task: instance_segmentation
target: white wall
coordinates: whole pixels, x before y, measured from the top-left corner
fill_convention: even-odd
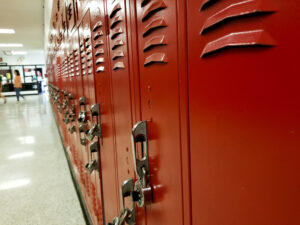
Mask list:
[[[48,41],[48,36],[50,29],[50,24],[52,12],[52,8],[53,0],[44,0],[44,23],[45,27],[44,34],[44,44],[45,54],[47,54],[46,49],[47,51]]]
[[[9,65],[32,65],[41,64],[45,64],[45,54],[43,50],[36,50],[34,51],[28,51],[28,54],[23,56],[9,56],[5,55],[1,50],[0,53],[0,57],[4,58],[3,59],[3,62],[5,62]]]

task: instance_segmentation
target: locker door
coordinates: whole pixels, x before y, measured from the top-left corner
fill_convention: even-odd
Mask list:
[[[86,56],[85,39],[85,35],[84,35],[86,23],[90,22],[88,17],[84,17],[81,24],[80,25],[79,29],[80,51],[81,62],[82,80],[83,94],[79,98],[80,111],[81,111],[79,116],[80,117],[83,112],[83,114],[85,118],[83,122],[80,123],[79,131],[83,148],[83,164],[85,165],[90,162],[90,157],[89,155],[87,139],[85,134],[88,128],[88,113],[90,109],[90,104],[89,100],[90,100],[89,86],[89,82],[87,74],[87,70],[86,61],[87,61]],[[86,195],[86,203],[88,207],[89,211],[91,215],[92,216],[91,183],[91,177],[87,174],[86,170],[84,170],[85,190],[84,188]],[[78,119],[79,122],[79,118]]]
[[[95,86],[95,81],[94,77],[95,73],[94,68],[94,59],[93,57],[94,53],[92,44],[91,21],[90,11],[88,10],[82,21],[83,37],[83,43],[85,50],[85,60],[82,65],[84,70],[86,73],[84,77],[84,91],[86,99],[87,107],[87,112],[88,118],[87,125],[88,131],[87,129],[88,149],[87,148],[88,156],[88,161],[86,164],[87,170],[88,180],[90,180],[90,184],[91,206],[90,210],[92,218],[95,224],[103,224],[102,209],[102,190],[99,169],[99,153],[100,149],[98,137],[100,136],[98,126],[100,122],[100,106],[96,103]]]
[[[118,193],[119,189],[117,177],[117,163],[115,159],[116,155],[116,151],[114,143],[113,109],[111,96],[110,67],[109,50],[107,37],[108,33],[108,24],[106,24],[104,5],[104,1],[90,1],[91,23],[92,33],[91,37],[93,50],[94,74],[95,82],[96,100],[100,107],[101,128],[100,149],[101,162],[100,162],[102,182],[103,198],[102,203],[100,198],[102,194],[98,190],[97,198],[99,213],[102,213],[100,209],[103,201],[103,211],[105,219],[113,218],[118,212],[119,202]],[[99,215],[99,219],[104,216]]]
[[[76,126],[76,139],[75,143],[76,147],[76,151],[78,152],[79,164],[78,168],[80,176],[79,182],[81,189],[82,193],[86,199],[85,193],[86,181],[85,173],[86,174],[84,164],[85,159],[86,155],[86,147],[81,143],[81,139],[82,135],[80,132],[80,125],[82,125],[78,123],[78,118],[82,107],[79,104],[79,99],[84,96],[83,95],[83,85],[81,67],[81,59],[79,43],[79,31],[80,30],[76,29],[73,34],[73,50],[74,54],[75,70],[75,78],[74,76],[76,89],[74,97],[75,101]]]
[[[269,1],[265,0],[243,1],[234,0],[222,1],[189,1],[188,8],[189,101],[190,125],[191,164],[193,224],[202,225],[265,225],[300,224],[299,211],[300,194],[299,190],[300,184],[299,164],[300,130],[299,74],[296,62],[300,35],[298,31],[300,19],[298,1]]]
[[[179,36],[178,32],[179,20],[184,19],[178,14],[180,4],[170,0],[156,0],[152,1],[136,0],[136,10],[138,37],[138,55],[141,104],[141,120],[147,122],[148,141],[149,171],[146,172],[149,184],[152,188],[153,200],[145,204],[146,208],[146,225],[163,224],[181,225],[184,224],[183,207],[184,201],[183,197],[182,150],[181,123],[180,98],[181,88],[184,88],[181,73],[186,76],[186,71],[181,68],[185,64],[184,57],[181,63],[181,54],[185,54],[183,50],[179,49]],[[140,150],[137,150],[136,155],[138,155]]]
[[[111,0],[106,0],[106,4],[108,19],[108,27],[109,33],[108,37],[109,49],[109,58],[110,66],[109,70],[111,74],[112,100],[114,117],[113,118],[115,133],[115,145],[117,154],[115,160],[117,164],[117,177],[118,203],[117,212],[119,213],[112,215],[110,212],[106,218],[107,223],[112,221],[114,216],[118,216],[121,209],[121,201],[120,190],[124,181],[134,176],[134,171],[131,147],[131,131],[133,123],[131,87],[131,83],[130,76],[133,71],[130,63],[131,57],[128,50],[131,34],[128,28],[126,1],[124,0],[117,1]]]

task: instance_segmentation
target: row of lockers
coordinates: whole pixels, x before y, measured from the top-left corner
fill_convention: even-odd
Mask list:
[[[298,56],[300,34],[298,30],[300,21],[300,6],[296,0],[283,1],[278,0],[117,0],[54,0],[48,50],[47,69],[52,104],[65,147],[68,153],[78,186],[91,221],[95,225],[105,224],[154,225],[162,224],[183,225],[293,225],[300,224],[300,162],[300,104]]]

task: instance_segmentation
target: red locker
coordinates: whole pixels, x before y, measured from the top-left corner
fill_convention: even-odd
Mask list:
[[[138,181],[135,181],[135,190],[138,191],[138,182],[142,183],[143,177],[147,177],[147,182],[142,187],[146,189],[151,186],[153,198],[147,199],[146,192],[144,201],[150,201],[143,204],[146,206],[145,224],[184,224],[184,218],[183,177],[189,174],[182,174],[182,152],[183,138],[181,132],[181,112],[180,108],[182,103],[180,97],[182,87],[180,87],[182,81],[180,72],[182,71],[180,59],[182,54],[184,55],[186,50],[180,48],[180,33],[178,33],[179,25],[178,20],[184,17],[184,14],[177,15],[179,9],[183,4],[165,0],[147,1],[137,0],[135,3],[130,5],[131,10],[136,8],[136,11],[131,16],[131,21],[136,15],[137,31],[137,57],[134,62],[138,64],[138,77],[139,83],[134,87],[140,91],[140,120],[146,123],[144,130],[138,131],[139,127],[132,131],[138,137],[133,137],[138,142],[148,142],[148,153],[143,152],[142,155],[148,155],[148,161],[149,165],[140,164],[140,160],[143,162],[145,158],[139,159],[141,149],[137,149],[134,153],[137,158],[136,173]],[[139,140],[139,135],[143,135],[143,132],[148,133],[144,140]],[[142,167],[147,168],[146,174],[142,175],[139,171]],[[137,200],[136,208],[141,204]],[[186,76],[186,70],[182,72]],[[132,38],[134,43],[134,35]],[[142,124],[138,125],[142,128]]]
[[[87,191],[89,197],[88,204],[91,216],[95,224],[103,224],[102,207],[102,193],[100,169],[99,150],[100,152],[99,142],[99,138],[101,134],[101,127],[100,123],[101,113],[99,104],[96,103],[94,69],[95,67],[93,58],[94,52],[92,42],[91,25],[91,17],[89,9],[83,19],[81,25],[80,37],[81,59],[82,65],[81,65],[83,77],[83,85],[86,114],[87,119],[85,124],[86,128],[86,144],[87,148],[85,165],[87,170],[86,175],[88,184]]]
[[[59,98],[55,87],[50,87],[58,123],[66,148],[71,150],[72,163],[93,224],[128,224],[217,225],[221,224],[266,225],[299,224],[299,177],[298,173],[300,114],[297,71],[296,64],[299,34],[297,30],[300,19],[297,1],[241,0],[218,1],[210,0],[190,1],[152,0],[55,0],[52,25],[57,34],[50,35],[50,41],[48,61],[49,81],[60,89]],[[69,119],[74,105],[76,121]]]
[[[116,164],[117,192],[116,198],[118,199],[118,203],[114,210],[106,211],[106,204],[110,204],[109,208],[111,208],[112,204],[106,203],[110,200],[110,195],[104,195],[104,200],[106,216],[106,223],[110,222],[118,215],[122,208],[122,202],[119,200],[122,199],[122,193],[119,193],[124,181],[134,176],[134,170],[131,146],[131,131],[133,124],[133,112],[132,108],[133,98],[131,91],[132,86],[131,81],[131,74],[135,71],[131,64],[132,56],[129,51],[130,37],[131,31],[128,24],[129,18],[127,14],[127,5],[128,1],[123,0],[119,1],[107,0],[105,3],[106,7],[107,21],[106,27],[109,34],[107,37],[108,41],[108,54],[109,68],[107,68],[110,73],[111,85],[112,91],[111,96],[113,108],[114,143],[116,150],[116,154],[114,160]],[[131,203],[126,203],[126,205],[131,206]],[[106,183],[102,183],[107,189]]]
[[[230,0],[226,1],[188,1],[188,31],[189,99],[191,157],[192,224],[203,225],[231,225],[235,224],[252,225],[266,225],[299,224],[300,179],[299,170],[300,124],[299,79],[296,59],[300,34],[298,30],[300,18],[299,13],[299,5],[297,1],[273,1],[259,0],[247,1]]]
[[[104,217],[107,219],[112,218],[118,213],[119,201],[118,193],[119,189],[117,177],[117,170],[116,151],[114,141],[114,132],[113,109],[111,95],[112,91],[111,86],[111,79],[109,53],[109,49],[107,36],[109,27],[106,23],[104,5],[104,1],[90,1],[91,25],[91,37],[93,52],[93,63],[94,81],[96,96],[96,101],[99,106],[100,112],[100,124],[99,124],[101,132],[99,155],[99,161],[100,171],[101,181],[97,184],[102,186],[102,193],[99,187],[98,189],[97,200],[98,204],[99,218]],[[101,207],[103,207],[104,216],[103,217]],[[99,204],[103,202],[103,206]],[[102,223],[104,218],[102,218]]]

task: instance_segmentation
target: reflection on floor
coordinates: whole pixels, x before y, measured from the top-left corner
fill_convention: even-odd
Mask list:
[[[6,105],[0,99],[0,225],[83,225],[85,224],[79,203],[70,175],[61,143],[49,104],[47,94],[42,96],[30,96],[26,97],[26,101],[21,101],[17,105],[16,98],[10,97]]]

